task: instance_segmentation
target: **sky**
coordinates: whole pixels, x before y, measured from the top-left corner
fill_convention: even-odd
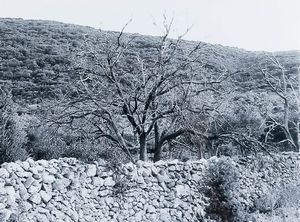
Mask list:
[[[109,30],[120,31],[129,20],[132,20],[125,30],[126,32],[153,35],[162,35],[163,14],[170,20],[174,17],[174,23],[171,36],[175,38],[185,32],[187,28],[191,27],[190,31],[184,36],[184,39],[200,41],[242,48],[249,50],[279,51],[300,49],[300,0],[0,0],[0,17],[51,20],[94,27]]]

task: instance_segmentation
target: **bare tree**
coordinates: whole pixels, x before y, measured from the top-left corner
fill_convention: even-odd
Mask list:
[[[268,56],[269,61],[271,61],[272,69],[260,66],[260,70],[268,87],[278,98],[282,105],[283,110],[283,114],[280,118],[276,118],[273,114],[269,114],[267,118],[268,131],[265,137],[265,141],[268,141],[270,137],[276,128],[280,128],[284,132],[285,140],[280,143],[287,142],[293,146],[295,150],[299,151],[300,141],[299,136],[300,136],[299,132],[300,112],[299,106],[300,104],[299,100],[300,96],[300,78],[299,67],[296,75],[287,74],[287,70],[281,62],[274,56]]]
[[[94,45],[90,40],[86,42],[85,51],[79,52],[84,60],[74,60],[77,65],[76,70],[80,79],[72,82],[73,93],[64,98],[60,109],[51,120],[56,125],[70,124],[73,128],[77,119],[80,123],[76,129],[88,134],[92,134],[99,138],[106,138],[118,145],[133,162],[132,152],[139,149],[139,160],[146,160],[148,156],[148,151],[152,149],[154,161],[160,160],[162,156],[162,149],[164,144],[179,137],[185,133],[196,133],[190,128],[182,124],[184,114],[190,104],[191,94],[196,95],[207,90],[214,91],[220,82],[226,79],[226,75],[217,76],[213,81],[201,81],[201,72],[200,51],[202,44],[192,45],[182,45],[182,36],[175,40],[169,38],[172,22],[164,24],[164,34],[159,38],[154,38],[150,52],[136,50],[135,36],[123,33],[124,29],[119,33],[108,33],[101,35],[101,39],[96,37]]]

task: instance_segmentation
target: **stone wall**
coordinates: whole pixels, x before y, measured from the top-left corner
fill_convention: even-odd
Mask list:
[[[110,169],[105,162],[96,162],[92,164],[85,164],[73,159],[63,159],[46,161],[42,160],[35,162],[29,158],[26,162],[4,163],[0,169],[0,212],[4,221],[14,217],[23,222],[28,221],[128,221],[190,221],[203,213],[204,204],[197,182],[202,179],[205,172],[205,165],[203,161],[196,162],[182,163],[175,161],[170,162],[148,163],[127,164],[117,171]]]
[[[168,222],[185,221],[211,221],[206,211],[211,207],[210,197],[207,191],[214,180],[219,180],[223,183],[224,193],[231,210],[241,210],[246,212],[262,192],[269,187],[277,183],[287,183],[300,184],[299,171],[294,170],[299,166],[300,156],[293,154],[280,155],[280,162],[270,164],[269,158],[244,159],[214,158],[206,160],[182,162],[174,161],[151,163],[146,162],[130,163],[126,165],[112,168],[105,162],[101,160],[90,164],[83,163],[75,159],[44,160],[36,161],[29,159],[25,162],[3,163],[0,168],[0,221],[39,221],[43,222],[52,221],[136,221],[164,221]]]
[[[272,156],[259,155],[246,158],[235,159],[235,168],[238,173],[238,179],[228,178],[229,185],[226,194],[229,204],[232,206],[236,213],[236,217],[241,221],[267,221],[286,221],[295,222],[300,221],[300,153],[288,153],[276,154]],[[264,220],[259,218],[261,217],[265,218]],[[254,218],[251,220],[248,218]]]

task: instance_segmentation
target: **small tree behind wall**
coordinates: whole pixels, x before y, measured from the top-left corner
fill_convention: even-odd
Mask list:
[[[286,67],[274,56],[268,56],[269,61],[271,61],[271,67],[264,67],[260,64],[260,70],[264,78],[265,83],[269,90],[277,96],[278,100],[278,111],[274,113],[268,113],[267,122],[268,130],[265,137],[265,142],[267,142],[272,136],[276,130],[280,129],[284,134],[284,139],[277,142],[282,143],[286,142],[292,146],[294,150],[299,152],[300,142],[299,124],[300,122],[300,73],[298,67],[298,73],[292,75],[288,73]]]

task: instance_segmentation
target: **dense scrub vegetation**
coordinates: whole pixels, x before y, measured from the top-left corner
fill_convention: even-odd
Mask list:
[[[142,159],[158,160],[168,158],[186,159],[224,155],[246,155],[254,152],[299,151],[299,75],[300,53],[296,51],[282,52],[273,54],[262,52],[250,52],[240,49],[189,41],[168,39],[169,27],[165,25],[165,31],[161,37],[154,37],[123,33],[110,32],[79,26],[46,21],[27,21],[19,19],[0,19],[0,39],[1,127],[1,162],[22,159],[31,156],[37,159],[46,159],[62,157],[75,157],[88,161],[101,157],[115,162]]]

